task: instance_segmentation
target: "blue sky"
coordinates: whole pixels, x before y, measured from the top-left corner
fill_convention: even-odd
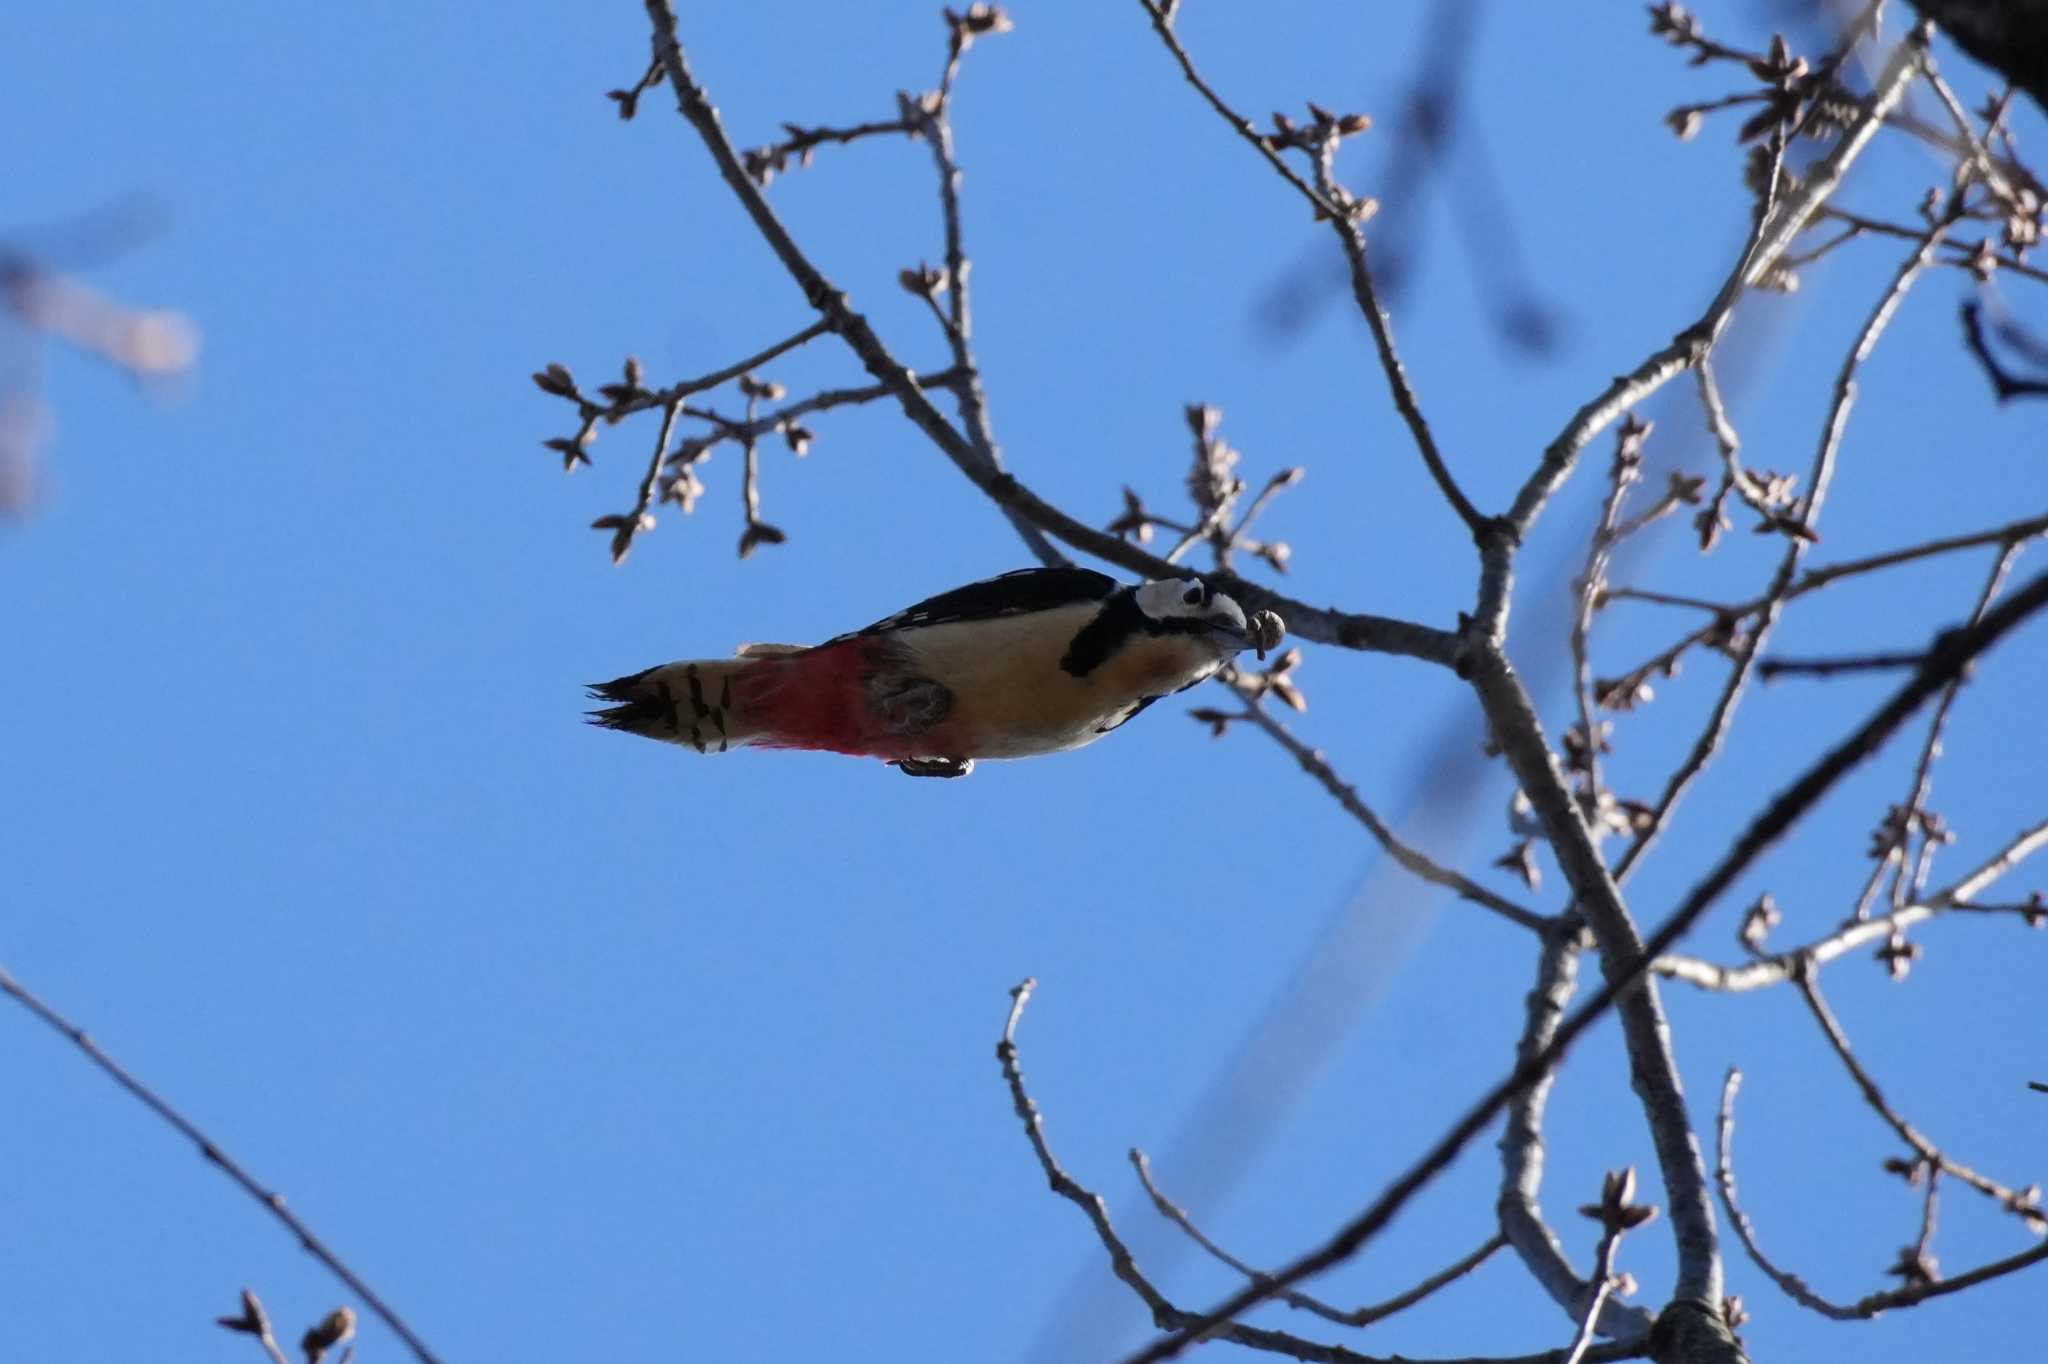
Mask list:
[[[764,449],[763,511],[791,540],[738,563],[737,463],[721,451],[695,516],[668,514],[616,570],[588,521],[626,508],[654,431],[644,418],[603,433],[595,467],[566,480],[539,442],[569,426],[525,376],[548,361],[608,380],[629,352],[660,382],[721,367],[811,320],[662,96],[624,125],[601,96],[645,63],[639,7],[182,8],[76,3],[21,18],[0,57],[9,235],[62,261],[67,218],[142,203],[151,230],[86,277],[132,303],[184,309],[205,333],[197,375],[160,393],[57,350],[41,375],[55,421],[32,515],[0,527],[8,591],[0,959],[228,1145],[406,1313],[444,1358],[1115,1359],[1147,1326],[1074,1210],[1046,1195],[991,1058],[1012,984],[1036,976],[1023,1062],[1066,1168],[1107,1197],[1154,1277],[1191,1308],[1232,1287],[1143,1207],[1123,1152],[1145,1147],[1163,1184],[1245,1259],[1278,1264],[1351,1215],[1508,1064],[1534,954],[1521,931],[1391,874],[1353,823],[1256,733],[1210,742],[1173,702],[1087,751],[930,783],[829,756],[751,753],[716,761],[583,728],[581,683],[752,639],[817,639],[1026,558],[1005,525],[913,430],[880,410],[823,415],[807,459]],[[1469,549],[1389,410],[1356,315],[1335,303],[1279,336],[1261,306],[1334,250],[1287,191],[1185,89],[1136,6],[1017,5],[1016,30],[969,53],[956,115],[980,335],[998,438],[1026,483],[1086,520],[1108,521],[1124,483],[1173,508],[1187,463],[1182,404],[1215,402],[1252,478],[1306,464],[1263,528],[1293,545],[1296,595],[1446,625],[1473,590]],[[1394,315],[1406,359],[1452,465],[1482,507],[1501,506],[1577,403],[1697,315],[1746,225],[1729,125],[1678,144],[1661,115],[1736,87],[1647,39],[1637,9],[1576,25],[1505,5],[1486,12],[1472,60],[1471,144],[1410,215],[1417,270]],[[253,1358],[210,1322],[250,1283],[293,1332],[344,1298],[274,1224],[48,1033],[4,1017],[0,1358]],[[1685,1081],[1704,1128],[1726,1064],[1747,1069],[1739,1170],[1768,1247],[1833,1297],[1861,1297],[1915,1229],[1917,1197],[1876,1168],[1895,1148],[1784,990],[1729,1001],[1668,989]],[[2038,941],[2005,920],[1940,923],[1905,985],[1860,958],[1828,973],[1834,1005],[1896,1102],[1959,1158],[2020,1185],[2043,1170]],[[1917,290],[1866,372],[1816,563],[1973,529],[2042,509],[2043,408],[1998,410],[1954,342],[1966,277],[1942,271]],[[686,12],[691,58],[744,146],[799,123],[873,119],[936,80],[944,36],[934,6],[761,5]],[[1343,169],[1373,193],[1420,39],[1421,7],[1284,5],[1238,15],[1192,5],[1180,31],[1218,86],[1255,114],[1312,100],[1380,117]],[[942,251],[925,149],[885,140],[825,151],[771,191],[798,236],[914,366],[941,367],[941,341],[894,275]],[[1479,747],[1478,710],[1455,680],[1412,661],[1311,649],[1298,728],[1387,814],[1410,819]],[[1901,252],[1879,242],[1807,273],[1800,295],[1746,304],[1722,370],[1753,464],[1804,469],[1839,359]],[[1639,919],[1659,920],[1761,799],[1878,702],[1888,682],[1764,688],[1632,892]],[[1953,877],[2041,813],[2044,728],[2026,721],[2048,650],[2040,629],[2014,640],[1958,705],[1933,802],[1962,834],[1936,870]],[[1826,1325],[1781,1298],[1730,1250],[1758,1349],[1776,1357],[1993,1358],[2037,1333],[2038,1273],[1864,1325]],[[1729,898],[1692,946],[1726,960],[1739,907],[1767,888],[1787,910],[1786,943],[1825,932],[1855,894],[1868,827],[1906,788],[1906,746],[1846,784]],[[1554,1103],[1546,1207],[1583,1268],[1601,1170],[1652,1161],[1609,1027],[1575,1053]],[[1571,1325],[1504,1256],[1432,1305],[1347,1342],[1373,1354],[1513,1354],[1565,1344]],[[1978,555],[1815,596],[1786,626],[1799,652],[1910,646],[1965,612],[1987,565]],[[1384,1298],[1486,1238],[1496,1174],[1482,1142],[1362,1257],[1318,1287],[1340,1303]],[[1568,721],[1554,618],[1600,491],[1604,441],[1538,529],[1517,599],[1517,655],[1557,729]],[[1632,557],[1622,580],[1731,598],[1767,577],[1776,545],[1740,534],[1702,563],[1676,524]],[[1702,659],[1619,729],[1618,786],[1651,791],[1720,683]],[[1536,363],[1491,336],[1467,233],[1498,258],[1504,220],[1562,339]],[[1415,837],[1473,869],[1504,848],[1508,778],[1493,767]],[[1903,145],[1872,156],[1843,201],[1900,219],[1942,168]],[[2028,1244],[2011,1221],[1951,1194],[1937,1248],[1952,1271]],[[1703,470],[1710,457],[1687,389],[1651,405],[1653,458]],[[1630,606],[1602,618],[1597,657],[1630,664],[1674,636],[1667,614]],[[765,370],[796,393],[863,380],[849,356],[820,343]],[[1671,1271],[1663,1222],[1623,1247],[1653,1307]],[[1758,42],[1758,16],[1736,3],[1703,10],[1711,32]],[[1338,1000],[1298,1044],[1304,980]],[[359,1359],[401,1358],[397,1341],[366,1324]]]

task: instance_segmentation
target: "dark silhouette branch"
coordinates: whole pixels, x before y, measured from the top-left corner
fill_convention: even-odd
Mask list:
[[[1980,314],[1980,305],[1974,299],[1961,305],[1960,312],[1966,347],[1984,371],[2000,404],[2015,399],[2048,396],[2048,380],[2021,379],[2010,374],[1992,353],[1984,335]]]

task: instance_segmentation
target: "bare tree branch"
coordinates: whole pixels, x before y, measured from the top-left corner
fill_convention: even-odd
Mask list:
[[[1579,451],[1617,418],[1712,350],[1743,290],[1766,276],[1821,205],[1825,204],[1920,70],[1926,44],[1917,32],[1895,48],[1863,109],[1830,151],[1771,213],[1759,218],[1738,262],[1698,320],[1582,407],[1548,447],[1504,519],[1516,542],[1525,537],[1547,502],[1568,477]],[[1476,614],[1490,635],[1504,628],[1508,584],[1508,561],[1498,554],[1488,565]]]
[[[1529,1272],[1571,1318],[1593,1322],[1598,1333],[1617,1339],[1646,1339],[1654,1323],[1654,1315],[1632,1306],[1609,1301],[1595,1310],[1588,1306],[1597,1296],[1594,1283],[1580,1277],[1571,1264],[1558,1237],[1545,1221],[1538,1200],[1544,1172],[1545,1149],[1542,1133],[1545,1111],[1558,1074],[1554,1067],[1535,1073],[1509,1102],[1500,1143],[1503,1177],[1496,1205],[1502,1230]],[[1586,943],[1583,927],[1575,922],[1556,922],[1547,934],[1539,958],[1537,979],[1527,998],[1526,1022],[1516,1050],[1517,1068],[1525,1071],[1550,1047],[1576,985],[1579,955]]]
[[[1809,964],[1794,972],[1793,981],[1837,1056],[1849,1072],[1867,1103],[1925,1163],[1963,1182],[2021,1218],[2036,1232],[2048,1231],[2048,1216],[2039,1207],[2035,1190],[2015,1190],[1948,1157],[1889,1104],[1875,1080],[1855,1057],[1847,1036],[1820,991],[1817,969]]]
[[[1659,800],[1615,870],[1616,881],[1622,880],[1656,840],[1684,793],[1717,751],[1744,691],[1750,671],[1792,591],[1794,576],[1810,544],[1831,479],[1835,459],[1856,394],[1856,373],[1874,349],[1903,298],[1915,282],[1955,218],[1953,209],[1930,227],[1897,270],[1889,286],[1873,308],[1838,371],[1833,398],[1809,477],[1809,491],[1796,513],[1786,513],[1782,519],[1791,528],[1782,562],[1757,610],[1757,620],[1733,651],[1735,665],[1703,730],[1685,760],[1668,780]]]
[[[1780,1268],[1766,1257],[1757,1242],[1752,1221],[1739,1205],[1732,1165],[1733,1104],[1742,1078],[1741,1070],[1731,1067],[1725,1078],[1719,1107],[1716,1175],[1720,1195],[1731,1224],[1754,1264],[1796,1302],[1832,1319],[1841,1321],[1854,1320],[1860,1315],[1854,1309],[1830,1302],[1812,1291],[1798,1276]]]
[[[1014,1033],[1037,982],[1029,977],[1011,991],[1012,1003],[996,1051],[1015,1111],[1053,1192],[1083,1210],[1110,1257],[1113,1272],[1146,1304],[1159,1328],[1170,1330],[1201,1324],[1199,1316],[1179,1309],[1144,1276],[1110,1220],[1105,1200],[1077,1183],[1057,1161],[1045,1137],[1042,1116],[1023,1080]],[[1312,1364],[1563,1364],[1563,1351],[1511,1358],[1418,1360],[1407,1357],[1384,1359],[1363,1355],[1340,1346],[1321,1344],[1287,1333],[1257,1328],[1233,1320],[1206,1324],[1200,1333],[1203,1339],[1218,1339]],[[1640,1349],[1610,1347],[1584,1356],[1587,1363],[1640,1357]]]
[[[259,1183],[242,1164],[167,1101],[112,1058],[80,1028],[22,986],[4,967],[0,967],[0,991],[20,1004],[41,1021],[68,1039],[89,1061],[197,1148],[201,1157],[221,1170],[295,1237],[303,1249],[345,1285],[401,1339],[420,1364],[440,1364],[435,1355],[401,1315],[338,1258],[301,1218],[289,1209],[283,1195]]]
[[[1871,1294],[1850,1305],[1835,1303],[1814,1292],[1800,1277],[1779,1267],[1765,1257],[1755,1239],[1753,1224],[1737,1203],[1732,1165],[1733,1102],[1741,1080],[1741,1071],[1731,1068],[1724,1084],[1720,1106],[1717,1174],[1723,1203],[1741,1241],[1754,1263],[1795,1302],[1831,1319],[1845,1321],[1873,1318],[1890,1309],[1913,1306],[1930,1299],[1961,1291],[2048,1260],[2048,1241],[1958,1275]]]
[[[1952,910],[1966,909],[1970,900],[2033,853],[2048,846],[2048,820],[2040,821],[2022,832],[1984,864],[1939,893],[1880,918],[1850,921],[1832,934],[1795,949],[1731,967],[1679,954],[1665,954],[1652,963],[1656,973],[1713,991],[1739,993],[1789,981],[1802,962],[1809,962],[1816,968],[1850,952]]]

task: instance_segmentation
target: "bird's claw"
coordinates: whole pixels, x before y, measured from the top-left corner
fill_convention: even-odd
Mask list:
[[[1259,659],[1263,660],[1269,650],[1276,648],[1285,634],[1284,620],[1276,613],[1270,610],[1254,611],[1249,619],[1247,633]]]
[[[954,778],[967,776],[973,770],[973,760],[932,757],[894,760],[891,764],[908,776],[919,777]]]

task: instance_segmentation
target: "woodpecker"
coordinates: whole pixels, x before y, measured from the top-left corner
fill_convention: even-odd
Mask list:
[[[1070,566],[1015,571],[939,594],[866,627],[813,646],[743,645],[731,660],[678,661],[592,686],[592,699],[614,703],[590,713],[591,723],[713,753],[746,746],[823,751],[879,758],[909,776],[964,777],[977,759],[1022,758],[1079,748],[1121,726],[1163,696],[1195,686],[1247,647],[1263,652],[1277,644],[1285,626],[1272,611],[1246,613],[1235,600],[1193,576],[1128,585],[1097,572]]]

